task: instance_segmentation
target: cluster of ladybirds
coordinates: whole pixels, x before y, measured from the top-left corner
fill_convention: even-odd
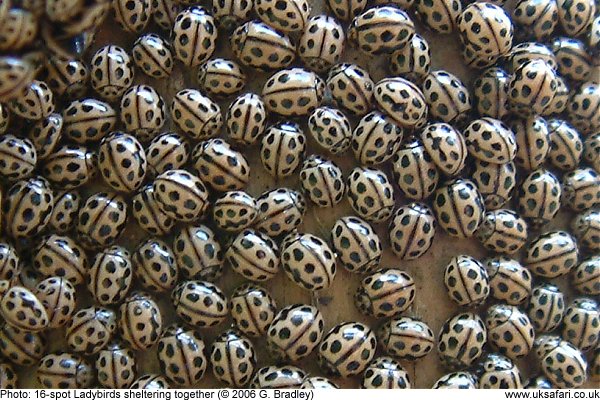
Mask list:
[[[597,301],[600,289],[600,21],[594,0],[518,0],[510,18],[501,1],[479,2],[452,0],[328,0],[331,15],[312,15],[309,0],[215,0],[207,6],[184,0],[0,0],[0,167],[4,240],[0,245],[0,354],[0,388],[17,387],[15,366],[37,365],[38,382],[46,388],[129,388],[189,387],[198,384],[209,367],[217,379],[230,386],[336,388],[328,378],[312,377],[292,364],[314,352],[324,374],[345,377],[362,375],[361,388],[409,388],[411,380],[397,359],[416,360],[436,348],[441,360],[451,372],[435,382],[434,388],[577,387],[600,375],[600,318]],[[467,309],[446,321],[437,339],[424,321],[400,315],[413,304],[416,286],[410,275],[396,268],[380,268],[383,244],[371,224],[389,223],[389,245],[400,261],[419,258],[430,248],[438,225],[453,238],[476,237],[493,255],[482,261],[463,254],[451,258],[443,277],[450,299]],[[331,286],[338,265],[363,276],[354,301],[363,314],[385,319],[378,331],[360,322],[341,323],[325,333],[323,316],[316,306],[298,303],[278,309],[268,291],[255,282],[269,281],[280,269],[301,288],[312,292]],[[431,71],[428,41],[415,32],[414,17],[434,33],[459,35],[465,61],[478,76],[471,89],[448,71]],[[243,150],[257,144],[264,169],[277,179],[299,174],[301,189],[275,188],[255,198],[244,191],[252,174]],[[340,218],[332,228],[330,241],[299,230],[309,202],[320,207],[334,207],[347,197],[356,215]],[[176,61],[197,71],[197,87],[177,91],[169,106],[152,86],[134,84],[135,72],[157,79],[170,78]],[[88,58],[87,51],[110,9],[121,29],[139,36],[130,50],[107,44]],[[368,55],[389,58],[390,76],[375,83],[364,68],[340,61],[347,41]],[[358,165],[344,178],[341,168],[323,155],[307,155],[306,128],[324,154],[352,153]],[[131,251],[117,244],[129,216],[150,236]],[[138,375],[135,352],[156,350],[162,374]],[[225,265],[249,280],[228,297],[216,284]],[[570,233],[558,229],[530,235],[550,222],[562,207],[574,211]],[[246,76],[255,69],[272,72],[260,95],[243,92]],[[533,352],[537,356],[540,374],[525,382],[514,361]],[[263,337],[277,365],[258,368],[252,338]],[[179,322],[164,328],[156,297],[169,294]],[[46,330],[64,329],[68,351],[47,354]],[[583,296],[568,303],[552,279],[569,274],[572,287]],[[207,346],[200,329],[221,324],[231,315],[234,324]],[[218,38],[228,37],[236,61],[213,57]],[[78,309],[76,299],[87,289],[95,305]],[[491,297],[499,302],[488,307],[483,318],[473,311]],[[109,190],[89,193],[98,174]],[[225,115],[215,100],[235,96]],[[169,113],[176,132],[163,132]],[[398,194],[413,202],[395,208]],[[153,25],[161,34],[141,33]],[[378,345],[388,355],[375,358]],[[86,96],[89,81],[94,95]]]

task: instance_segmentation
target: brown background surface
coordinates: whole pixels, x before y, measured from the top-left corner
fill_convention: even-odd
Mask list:
[[[487,253],[475,239],[465,240],[451,238],[438,227],[433,245],[426,255],[414,261],[401,261],[390,251],[386,224],[376,226],[386,250],[380,267],[394,267],[407,271],[415,280],[417,289],[415,303],[403,315],[420,318],[428,324],[437,336],[444,321],[461,310],[448,298],[443,282],[443,270],[452,256],[464,253],[482,259]],[[353,295],[359,283],[359,277],[339,268],[331,288],[310,294],[296,286],[281,271],[274,279],[263,284],[275,298],[279,307],[295,303],[314,304],[324,315],[326,331],[342,321],[362,321],[375,328],[382,322],[364,316],[358,312],[353,303]],[[460,47],[458,35],[443,36],[432,34],[418,24],[418,32],[426,38],[431,46],[432,70],[443,69],[458,75],[468,86],[478,73],[465,68],[459,54]],[[259,145],[243,151],[251,166],[251,179],[247,191],[256,197],[268,189],[285,186],[296,189],[300,187],[297,173],[285,180],[276,180],[269,176],[261,165],[258,155]],[[335,221],[342,216],[353,214],[348,202],[344,200],[334,208],[321,209],[311,204],[307,211],[301,231],[313,233],[323,238],[329,238],[329,232]],[[170,80],[153,80],[136,69],[136,82],[149,84],[156,88],[169,105],[173,94],[185,87],[198,87],[195,81],[196,70],[185,70],[178,62]],[[414,388],[430,388],[436,380],[446,372],[441,366],[435,349],[427,356],[415,362],[400,361],[410,376]],[[94,51],[101,46],[110,43],[121,45],[129,52],[136,37],[119,30],[110,18],[100,30],[92,50],[84,57],[88,63]],[[390,73],[386,70],[387,58],[365,56],[347,46],[342,60],[356,63],[367,69],[375,82]],[[350,151],[341,157],[331,157],[321,150],[306,131],[309,141],[307,155],[315,153],[330,157],[343,168],[345,176],[356,164]],[[131,250],[147,236],[131,218],[128,228],[119,243]],[[159,372],[155,348],[138,356],[140,373]],[[217,284],[229,295],[244,280],[228,268]],[[245,90],[259,93],[269,74],[258,73],[244,67],[249,82]],[[168,294],[155,295],[160,304],[165,325],[175,320]],[[266,352],[264,339],[252,340],[258,353],[259,367],[270,365],[273,361]],[[226,35],[220,31],[216,56],[233,58]],[[525,379],[537,371],[536,363],[531,355],[518,363]],[[316,353],[297,364],[312,375],[322,375],[316,364]],[[50,351],[66,349],[63,330],[51,333]],[[22,387],[38,387],[33,368],[19,373]],[[230,320],[213,329],[203,330],[202,333],[208,347],[213,338],[229,326]],[[559,227],[565,227],[570,217],[565,211],[561,211],[551,226],[545,227],[544,231]],[[223,387],[208,370],[198,387]],[[357,388],[361,377],[352,379],[332,379],[342,387]],[[324,12],[323,0],[312,0],[312,16]],[[554,281],[573,299],[566,278]],[[401,205],[407,203],[396,188],[396,204]],[[224,114],[231,98],[220,104]],[[87,306],[89,301],[82,294],[80,306]],[[155,27],[146,30],[168,36]],[[169,120],[164,129],[174,128]],[[478,310],[483,317],[486,305]],[[598,387],[598,383],[588,383],[589,387]],[[199,3],[203,5],[211,3],[205,0]],[[103,184],[98,179],[98,191]],[[389,165],[382,168],[389,172]],[[380,349],[377,355],[383,355]]]

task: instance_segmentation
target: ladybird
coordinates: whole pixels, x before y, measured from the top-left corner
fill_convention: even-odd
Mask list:
[[[161,312],[153,298],[142,292],[134,292],[125,299],[119,308],[119,313],[118,328],[120,337],[130,345],[132,349],[142,351],[147,350],[158,342],[163,330]]]
[[[132,50],[132,55],[134,63],[147,75],[156,79],[162,79],[170,77],[173,69],[173,58],[171,50],[171,44],[165,39],[158,35],[153,33],[149,33],[141,36],[135,41]]]
[[[338,63],[344,50],[345,34],[342,25],[334,18],[324,14],[310,17],[307,22],[299,41],[298,48],[298,53],[300,58],[308,68],[316,72],[321,73],[328,71],[334,65]]]
[[[566,109],[569,101],[570,95],[570,90],[566,83],[565,78],[557,75],[556,78],[557,83],[557,87],[554,97],[548,106],[544,111],[542,115],[545,116],[557,115],[563,113]]]
[[[229,107],[225,119],[228,138],[237,143],[244,145],[251,145],[257,142],[259,138],[263,133],[265,129],[267,121],[267,114],[265,105],[262,99],[259,95],[252,93],[245,93],[234,100]]]
[[[375,55],[393,52],[410,41],[415,32],[415,26],[409,15],[401,9],[391,6],[376,6],[354,17],[348,29],[348,39],[357,45],[357,47],[365,53],[371,55]]]
[[[245,229],[237,235],[225,253],[224,258],[234,271],[239,273],[247,279],[254,281],[265,281],[274,277],[279,270],[279,248],[273,240],[263,233],[250,229]]]
[[[324,322],[321,312],[315,307],[304,304],[294,304],[283,308],[276,314],[273,320],[269,325],[266,332],[267,343],[267,347],[271,355],[278,360],[289,360],[294,362],[306,357],[317,347],[323,334]]]
[[[164,241],[156,238],[150,238],[141,243],[132,255],[132,259],[136,276],[139,282],[144,289],[156,292],[165,292],[173,289],[177,281],[178,275],[178,268],[173,251]]]
[[[0,84],[0,99],[2,102],[6,102],[22,95],[28,85],[33,81],[35,72],[34,67],[31,63],[24,59],[12,56],[2,56],[0,59],[0,67],[2,80],[2,84]]]
[[[43,166],[42,171],[45,177],[52,183],[64,189],[72,189],[80,187],[84,185],[95,176],[98,168],[98,162],[96,153],[85,146],[69,144],[65,144],[58,148],[50,155],[46,159]]]
[[[205,354],[206,350],[206,346],[201,336],[198,332],[191,329],[187,329],[177,324],[172,324],[166,328],[157,346],[157,352],[160,370],[169,381],[179,386],[191,387],[199,382],[203,377],[208,364]]]
[[[0,352],[7,361],[19,366],[31,366],[39,361],[47,352],[47,341],[46,337],[43,333],[31,332],[20,329],[7,324],[0,328]]]
[[[268,191],[257,198],[258,215],[254,225],[255,229],[262,233],[272,236],[277,236],[289,233],[302,223],[307,208],[306,201],[301,193],[285,187]]]
[[[461,125],[467,118],[472,106],[470,93],[461,80],[454,75],[444,70],[438,70],[430,73],[425,76],[422,86],[425,99],[429,107],[431,117],[435,118],[447,123]]]
[[[35,254],[33,258],[33,265],[38,272],[44,276],[49,277],[63,277],[69,281],[74,286],[83,283],[88,272],[88,260],[85,252],[76,241],[67,236],[55,234],[52,234],[43,238],[39,243],[35,249]]]
[[[260,21],[249,21],[236,28],[230,36],[230,43],[233,53],[240,62],[246,66],[260,70],[276,70],[288,67],[294,60],[296,56],[296,46],[287,35],[278,31],[274,28]]]
[[[570,36],[576,37],[586,32],[589,28],[596,15],[596,6],[595,2],[586,0],[569,1],[561,0],[556,1],[558,8],[558,20],[563,30]]]
[[[518,213],[529,223],[532,228],[538,228],[546,224],[554,218],[561,205],[561,187],[559,182],[552,172],[542,168],[533,171],[524,178],[518,189]]]
[[[72,354],[63,352],[49,354],[42,358],[39,362],[37,370],[37,378],[42,387],[49,389],[83,389],[92,386],[95,376],[93,366],[84,358],[76,354]]]
[[[578,214],[577,214],[570,224],[572,234],[577,238],[578,244],[582,247],[592,251],[600,250],[600,210],[594,209],[590,209]]]
[[[513,48],[507,57],[507,66],[509,71],[512,72],[516,71],[521,65],[533,59],[539,59],[544,61],[551,67],[556,70],[558,66],[555,55],[550,48],[543,44],[535,42],[523,42],[513,47]]]
[[[304,371],[297,367],[289,365],[285,365],[280,367],[274,366],[267,366],[260,369],[256,372],[249,386],[252,389],[281,389],[283,388],[288,389],[299,388],[307,375]]]
[[[575,91],[571,95],[567,104],[568,118],[575,127],[579,129],[581,133],[585,134],[594,133],[600,128],[600,116],[598,115],[600,110],[600,85],[592,82],[586,82]]]
[[[462,3],[458,0],[432,0],[430,1],[420,0],[415,1],[415,7],[417,14],[420,18],[421,22],[428,28],[433,31],[442,34],[449,34],[456,30],[457,25],[457,20],[462,11]]]
[[[425,148],[436,166],[445,174],[449,176],[455,176],[464,168],[466,159],[468,153],[466,143],[463,135],[450,125],[445,123],[433,123],[427,125],[419,135]]]
[[[535,114],[541,114],[547,108],[554,98],[557,86],[556,73],[546,61],[539,59],[534,59],[522,64],[513,74],[509,82],[508,90],[511,107],[520,114],[528,115]]]
[[[33,237],[44,229],[48,223],[53,210],[54,202],[54,196],[49,184],[44,178],[38,177],[34,177],[19,181],[10,187],[6,193],[2,209],[2,214],[6,219],[7,225],[4,232],[15,239]]]
[[[232,149],[230,145],[222,139],[218,138],[213,138],[200,143],[193,149],[192,158],[193,166],[199,177],[213,189],[217,191],[239,190],[244,188],[247,184],[249,180],[250,168],[246,159],[243,154]]]
[[[217,37],[217,28],[213,16],[203,7],[195,5],[181,11],[175,19],[171,37],[175,57],[188,67],[195,67],[205,62],[211,57],[215,50]]]
[[[76,58],[65,58],[57,56],[52,56],[47,59],[46,68],[46,74],[43,78],[56,96],[63,96],[71,99],[78,98],[82,98],[87,90],[87,85],[90,78],[88,67],[84,62]]]
[[[171,389],[169,385],[166,378],[162,375],[154,374],[146,374],[141,376],[133,382],[129,389],[157,390]]]
[[[80,0],[49,0],[45,2],[45,11],[48,18],[54,22],[67,22],[76,16],[82,11],[84,6],[84,2]]]
[[[564,171],[571,171],[577,167],[581,159],[583,152],[583,144],[578,131],[569,123],[563,120],[557,119],[548,120],[548,128],[550,147],[548,154],[548,159],[553,166]]]
[[[353,216],[341,217],[336,221],[331,231],[331,242],[337,258],[345,269],[351,272],[361,273],[369,273],[377,269],[382,256],[382,243],[379,237],[370,224],[359,217]]]
[[[217,21],[220,27],[224,28],[226,31],[230,31],[245,22],[249,19],[254,6],[254,0],[243,0],[241,1],[229,0],[212,1],[212,14]]]
[[[251,226],[258,214],[256,199],[244,191],[230,191],[225,193],[215,201],[212,210],[213,220],[219,228],[228,232],[238,232]]]
[[[96,249],[112,245],[122,233],[125,227],[127,220],[128,207],[124,198],[119,194],[108,192],[100,192],[91,195],[79,211],[78,216],[78,221],[76,229],[83,247],[90,249]]]
[[[564,174],[562,184],[562,191],[563,195],[562,199],[565,205],[576,211],[584,211],[600,205],[600,177],[594,169],[588,168],[579,168]]]
[[[180,134],[173,132],[166,132],[154,137],[145,150],[148,167],[148,172],[154,175],[159,175],[169,170],[182,168],[188,161],[191,150],[189,142]]]
[[[203,225],[196,225],[182,228],[175,236],[173,240],[173,251],[180,276],[185,279],[199,279],[213,281],[217,279],[222,275],[223,269],[223,257],[222,248],[215,233],[209,228]]]
[[[199,67],[197,75],[197,80],[201,89],[210,94],[220,97],[224,97],[238,93],[243,89],[246,83],[246,76],[237,64],[233,61],[220,58],[216,58],[208,61]]]
[[[548,124],[542,117],[533,115],[526,118],[516,118],[510,121],[509,125],[514,133],[517,148],[514,161],[517,166],[523,168],[527,171],[532,171],[541,167],[546,159],[550,150],[550,134]]]
[[[335,383],[328,379],[323,377],[316,376],[312,376],[304,379],[299,389],[340,389]]]
[[[472,373],[468,372],[452,372],[441,377],[436,381],[432,388],[435,389],[477,389],[477,379]]]
[[[15,181],[29,177],[33,172],[36,167],[38,159],[38,153],[33,142],[29,139],[17,137],[11,134],[3,134],[0,138],[0,151],[3,157],[0,161],[0,174],[5,178],[11,181]]]
[[[53,93],[46,83],[42,81],[34,80],[25,90],[22,95],[14,99],[8,104],[11,111],[15,114],[28,120],[35,121],[46,118],[54,112],[55,108],[55,102]]]
[[[490,290],[489,285],[489,278],[486,270],[481,263],[481,262],[470,256],[466,255],[459,255],[453,257],[447,265],[444,274],[444,282],[448,294],[452,300],[461,306],[470,307],[475,307],[481,304],[487,299]]]
[[[97,303],[104,306],[122,302],[128,294],[130,288],[133,280],[133,264],[131,260],[130,254],[125,248],[118,246],[113,246],[104,249],[96,254],[87,273],[86,281],[87,287],[92,296]]]
[[[75,100],[66,106],[62,114],[63,118],[63,132],[64,136],[78,143],[83,144],[90,142],[95,142],[99,140],[107,134],[112,131],[117,122],[117,112],[107,103],[91,98],[87,98],[79,100]]]
[[[528,315],[537,333],[543,333],[552,331],[561,325],[565,310],[564,296],[557,286],[547,283],[543,283],[534,287],[531,296],[527,310]]]
[[[42,304],[47,313],[49,322],[47,327],[50,329],[58,328],[65,325],[70,321],[75,311],[76,301],[76,294],[75,287],[65,278],[57,276],[53,276],[39,282],[35,288],[34,293],[37,298]]]
[[[1,20],[3,25],[0,35],[0,50],[7,51],[17,52],[24,48],[28,47],[33,43],[37,36],[39,27],[37,18],[33,11],[37,12],[41,11],[36,7],[30,11],[25,8],[12,8],[9,1],[9,8]],[[41,7],[43,10],[43,3]]]
[[[479,191],[483,198],[486,209],[491,210],[497,210],[505,206],[511,200],[516,182],[516,169],[515,165],[512,161],[502,164],[489,163],[484,161],[474,160],[475,169],[472,173],[472,181],[476,184]]]
[[[212,327],[221,323],[226,319],[229,313],[228,301],[221,289],[209,282],[196,280],[191,280],[187,281],[182,281],[176,286],[171,295],[172,303],[176,313],[184,322],[196,328]]]
[[[528,226],[525,220],[512,210],[506,209],[500,209],[492,211],[486,211],[481,224],[475,234],[477,238],[487,250],[497,253],[508,254],[513,254],[523,247],[527,241],[528,235]]]
[[[469,180],[460,178],[450,181],[445,185],[436,190],[433,207],[439,224],[449,235],[456,237],[472,237],[482,221],[485,209],[482,197],[475,184]]]
[[[336,109],[324,106],[315,109],[308,119],[308,129],[312,136],[322,148],[334,155],[342,154],[350,147],[352,131],[350,123],[347,117],[340,111]]]
[[[598,172],[600,173],[600,131],[599,133],[586,137],[583,146],[583,159],[592,167]]]
[[[120,99],[127,89],[132,85],[134,78],[134,67],[131,59],[129,55],[123,48],[113,45],[107,45],[96,51],[91,60],[91,80],[92,88],[104,99],[110,102],[114,102]]]
[[[142,141],[147,141],[151,140],[164,124],[166,119],[166,107],[163,99],[153,87],[146,85],[134,85],[125,91],[121,99],[121,120],[126,130],[133,133]]]
[[[128,0],[115,0],[112,4],[113,7],[115,20],[122,29],[130,33],[138,34],[144,30],[148,23],[152,14],[152,5],[150,0],[144,0],[132,2]]]
[[[364,372],[360,387],[362,389],[411,389],[411,384],[408,374],[404,368],[396,361],[389,357],[379,357],[373,360],[372,360]]]
[[[61,114],[53,113],[47,117],[36,122],[32,125],[27,135],[36,150],[36,155],[38,160],[43,160],[52,154],[61,138],[62,134],[63,120]]]
[[[296,32],[304,30],[312,8],[311,3],[307,0],[287,0],[283,2],[274,0],[254,0],[254,10],[261,20],[274,28],[284,32]]]
[[[147,163],[146,154],[142,146],[134,136],[121,132],[114,132],[104,137],[100,143],[98,155],[98,167],[106,183],[115,190],[123,192],[131,192],[137,190],[143,182],[146,175],[147,167]]]
[[[466,145],[470,155],[481,161],[496,164],[504,164],[512,161],[516,155],[517,147],[514,134],[510,128],[501,121],[487,117],[474,120],[463,130]]]
[[[478,389],[523,389],[522,377],[519,369],[511,359],[500,354],[494,353],[488,353],[478,364],[476,368],[478,377]]]
[[[581,352],[574,346],[570,343],[561,339],[557,336],[547,335],[542,335],[535,340],[535,349],[542,371],[557,388],[572,388],[581,386],[587,380],[587,363]]]
[[[546,278],[553,278],[567,274],[577,263],[579,251],[575,238],[565,231],[551,231],[542,234],[533,239],[529,244],[527,249],[527,253],[523,261],[525,266],[536,275]]]
[[[154,22],[164,30],[169,31],[172,29],[176,18],[182,8],[181,2],[177,2],[173,0],[151,0],[152,11],[152,15]]]
[[[374,96],[374,90],[375,84],[367,71],[356,64],[346,63],[342,63],[334,66],[330,69],[327,80],[327,85],[334,101],[338,106],[357,116],[361,116],[369,112],[372,107]]]
[[[20,259],[18,254],[16,250],[13,246],[8,243],[0,242],[0,279],[2,280],[11,281],[19,276],[21,268]]]
[[[411,137],[401,145],[399,149],[394,155],[392,159],[392,166],[394,178],[403,195],[410,199],[419,201],[428,198],[435,190],[438,184],[440,174],[433,160],[427,151],[422,141],[417,137]]]
[[[159,175],[154,181],[153,185],[154,197],[160,210],[168,216],[178,221],[189,222],[198,219],[204,213],[208,206],[208,191],[201,179],[184,170],[178,169],[173,170],[169,170]]]
[[[502,304],[496,304],[489,307],[486,314],[486,323],[488,334],[488,340],[492,347],[497,350],[502,354],[513,359],[521,358],[527,355],[532,350],[535,335],[533,327],[526,313],[522,312],[517,306]]]
[[[433,241],[437,224],[436,220],[430,208],[425,203],[410,203],[397,209],[389,225],[389,233],[390,247],[397,257],[404,260],[412,260],[420,257],[428,251]]]
[[[566,309],[563,320],[561,335],[563,339],[570,342],[583,352],[586,352],[594,348],[600,336],[600,313],[598,310],[598,305],[596,301],[590,298],[576,298]]]
[[[517,35],[527,37],[531,37],[540,41],[549,37],[554,31],[558,22],[558,6],[555,0],[544,1],[532,0],[518,0],[512,13],[512,17],[517,29]]]
[[[44,307],[40,300],[31,291],[24,287],[20,286],[13,286],[6,291],[0,302],[0,313],[7,324],[24,331],[33,332],[38,332],[47,328],[49,321],[48,316]]]
[[[367,4],[367,0],[326,0],[329,8],[334,15],[341,20],[345,21],[349,21],[361,13],[365,8]]]
[[[455,368],[461,368],[470,367],[482,355],[484,346],[487,340],[487,331],[483,320],[476,314],[470,312],[466,312],[455,315],[444,322],[440,332],[437,348],[440,359],[445,366]]]
[[[361,374],[367,367],[375,355],[377,344],[376,336],[368,326],[359,322],[345,322],[337,325],[330,330],[323,338],[318,350],[318,364],[322,370],[328,374],[338,376],[345,378]]]
[[[0,389],[18,389],[18,376],[12,366],[7,362],[0,362]]]
[[[355,294],[354,298],[356,306],[363,314],[379,318],[386,317],[391,317],[404,311],[411,306],[414,300],[416,289],[412,277],[405,272],[398,269],[389,268],[385,268],[372,273],[363,278]]]
[[[390,77],[378,81],[374,88],[374,96],[375,102],[380,110],[386,114],[400,126],[407,129],[419,128],[425,125],[429,111],[425,96],[419,87],[406,79],[398,77]]]
[[[497,119],[501,119],[509,114],[510,110],[509,105],[508,88],[508,84],[511,76],[503,69],[498,67],[491,67],[484,70],[475,80],[473,84],[473,98],[474,108],[481,117],[489,117]]]
[[[312,202],[321,207],[332,207],[339,203],[344,197],[345,191],[345,183],[341,169],[334,162],[317,155],[312,155],[305,160],[300,171],[300,181],[305,194]]]
[[[592,70],[592,58],[583,41],[570,37],[559,36],[552,41],[550,46],[556,58],[560,75],[575,82],[585,82],[590,77]]]
[[[97,371],[98,382],[105,388],[118,389],[125,389],[130,387],[134,381],[138,370],[138,366],[135,353],[129,347],[118,341],[114,341],[98,352],[98,356],[95,363],[95,367]]]
[[[571,271],[570,278],[571,284],[577,292],[587,295],[598,295],[600,292],[600,268],[600,256],[591,256],[583,261]]]
[[[465,7],[457,18],[456,22],[462,44],[473,51],[477,57],[483,57],[495,59],[508,53],[512,47],[514,30],[512,22],[509,16],[503,8],[497,5],[486,2],[476,2],[470,4]]]
[[[267,110],[286,117],[301,116],[312,113],[320,105],[323,100],[325,89],[325,82],[317,75],[313,72],[300,68],[291,68],[282,70],[272,75],[265,83],[262,90],[262,95]]]
[[[246,283],[237,287],[234,291],[231,297],[229,306],[235,327],[248,336],[257,337],[265,334],[276,313],[277,305],[275,301],[271,296],[266,289],[255,284]]]
[[[299,125],[293,122],[281,122],[270,127],[266,130],[261,142],[261,161],[268,173],[275,177],[285,177],[293,174],[302,161],[303,156],[306,146],[306,137]]]
[[[335,255],[327,243],[317,236],[307,233],[290,233],[283,241],[281,245],[281,264],[286,275],[295,283],[302,288],[311,291],[315,291],[328,288],[332,283],[336,274],[336,270]]]
[[[107,308],[95,306],[81,309],[74,314],[66,326],[65,332],[67,344],[71,350],[86,355],[92,355],[96,354],[109,343],[112,337],[116,333],[117,323],[117,318],[116,313],[112,310]]]
[[[219,105],[204,95],[199,91],[194,89],[184,89],[174,94],[170,109],[172,119],[179,129],[189,136],[194,139],[206,139],[215,135],[218,133],[223,124],[223,119]]]
[[[356,167],[350,173],[347,180],[348,198],[353,209],[359,216],[371,222],[378,223],[388,220],[392,213],[394,205],[394,191],[392,185],[383,171],[374,168]]]
[[[352,133],[351,147],[357,161],[362,165],[375,165],[383,163],[392,157],[399,147],[403,137],[403,130],[396,122],[386,115],[376,111],[372,111],[362,118]]]
[[[433,332],[427,324],[415,318],[398,316],[387,321],[381,326],[377,332],[377,339],[386,353],[392,356],[404,359],[415,360],[426,356],[435,347],[435,340]]]
[[[425,38],[419,34],[415,33],[409,42],[404,45],[393,52],[390,57],[389,69],[392,74],[400,76],[414,82],[420,82],[429,74],[431,67],[431,52],[429,44]]]
[[[219,381],[235,387],[242,387],[246,385],[252,377],[257,366],[256,356],[254,347],[251,341],[246,338],[237,331],[233,329],[228,329],[216,338],[212,344],[210,352],[210,358],[213,374]]]
[[[169,217],[161,211],[154,197],[154,190],[152,185],[148,184],[142,188],[139,192],[132,197],[132,214],[140,227],[152,235],[165,235],[170,233],[175,223],[173,219]]]

